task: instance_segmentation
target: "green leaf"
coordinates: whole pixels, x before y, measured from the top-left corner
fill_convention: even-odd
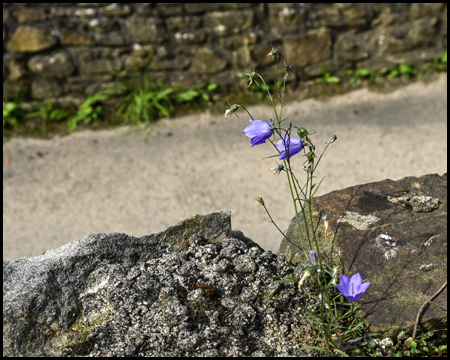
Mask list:
[[[178,102],[188,102],[193,101],[198,95],[199,97],[199,92],[195,90],[191,89],[178,94],[176,98]]]
[[[7,115],[6,116],[7,116],[11,113],[16,110],[18,106],[15,103],[11,102],[6,102],[8,103],[4,104],[3,111],[5,117],[5,110]]]
[[[293,281],[290,279],[286,279],[282,280],[274,280],[271,282],[276,283],[295,283],[298,281]]]
[[[165,99],[168,100],[168,95],[171,94],[174,90],[172,88],[168,88],[163,91],[158,93],[156,97],[159,100]]]
[[[349,357],[349,355],[348,355],[342,351],[338,349],[334,349],[335,351],[336,352],[343,356],[344,357]]]
[[[68,121],[68,127],[69,131],[73,131],[76,130],[77,126],[77,120],[74,118],[73,118]]]
[[[326,81],[329,83],[340,83],[340,78],[333,76],[329,76],[331,77],[328,77]]]
[[[399,70],[402,75],[403,74],[409,74],[414,72],[414,71],[410,65],[405,63],[401,64],[400,63]]]
[[[51,112],[49,117],[50,119],[51,120],[58,121],[63,119],[69,115],[69,112],[63,109],[56,109]]]
[[[381,75],[382,75],[386,74],[389,70],[387,67],[384,67],[377,72]]]
[[[327,353],[329,353],[329,350],[319,347],[315,346],[314,346],[306,346],[308,347],[304,347],[293,352],[296,353],[300,351],[307,350],[316,350],[321,351]]]
[[[360,76],[361,77],[366,77],[370,76],[373,72],[374,71],[365,68],[361,68],[357,70],[356,71],[356,75]]]
[[[396,77],[399,76],[399,71],[395,69],[396,70],[392,70],[387,76],[388,79],[391,79]]]
[[[212,83],[208,85],[207,88],[208,91],[213,91],[217,89],[218,87],[218,85],[216,83]]]

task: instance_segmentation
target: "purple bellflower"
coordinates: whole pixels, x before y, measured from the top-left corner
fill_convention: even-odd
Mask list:
[[[318,254],[315,250],[311,250],[309,253],[310,260],[313,265],[317,265],[318,263]]]
[[[361,276],[358,272],[349,279],[346,275],[341,275],[340,280],[340,285],[336,286],[339,291],[349,300],[353,302],[358,300],[365,291],[366,291],[370,284],[370,282],[363,283]]]
[[[303,144],[301,139],[294,137],[282,136],[282,140],[281,138],[275,145],[280,151],[279,160],[283,160],[287,158],[286,145],[288,148],[289,156],[290,158],[301,151],[303,148]]]
[[[250,125],[245,128],[242,132],[251,139],[251,146],[265,143],[267,139],[273,135],[273,130],[271,130],[273,124],[269,122],[257,120],[250,120]]]

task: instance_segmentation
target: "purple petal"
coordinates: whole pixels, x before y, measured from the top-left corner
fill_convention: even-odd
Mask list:
[[[361,294],[365,292],[369,286],[370,284],[370,282],[365,282],[359,286],[358,292],[362,293]]]
[[[268,138],[272,136],[273,132],[270,130],[272,125],[271,123],[263,121],[250,119],[250,124],[243,131],[244,134],[251,139],[251,144],[252,146],[264,143]]]
[[[349,289],[350,285],[350,281],[348,277],[344,275],[341,275],[340,279],[340,283],[343,288],[348,289]]]
[[[345,275],[341,275],[340,279],[342,284],[336,286],[337,288],[348,300],[353,302],[358,300],[367,289],[370,284],[370,282],[363,283],[361,276],[358,272],[352,276],[350,280]]]
[[[303,144],[300,138],[283,136],[275,145],[280,151],[280,154],[279,159],[282,160],[287,158],[287,155],[285,142],[289,150],[289,157],[291,157],[300,152],[303,148]]]
[[[358,273],[357,273],[353,275],[350,280],[350,283],[353,283],[355,287],[358,286],[360,286],[362,283],[362,278],[360,274]]]

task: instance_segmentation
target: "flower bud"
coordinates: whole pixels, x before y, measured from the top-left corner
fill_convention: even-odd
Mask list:
[[[256,200],[262,205],[264,206],[265,205],[264,200],[260,197],[259,196]]]
[[[281,47],[279,47],[276,49],[273,48],[273,46],[272,46],[272,50],[265,56],[270,57],[275,57],[275,55],[278,59],[278,49]]]
[[[284,61],[284,74],[285,72],[284,80],[286,80],[288,76],[289,73],[292,72],[293,72],[292,69],[292,65],[287,65]]]
[[[229,114],[230,116],[236,112],[240,106],[241,105],[236,104],[230,105],[230,109],[229,107],[225,112],[225,117],[226,119]]]
[[[280,164],[276,164],[278,165],[275,167],[270,168],[269,170],[274,172],[272,173],[275,175],[279,175],[279,174],[283,169],[284,171],[284,165]]]
[[[301,127],[297,129],[297,134],[298,134],[300,138],[305,139],[303,138],[307,137],[308,133],[306,129],[302,127]]]
[[[309,253],[310,260],[313,265],[317,265],[318,263],[318,254],[315,250],[311,250]]]
[[[306,155],[308,161],[310,162],[314,160],[314,156],[315,156],[313,152],[308,152]]]

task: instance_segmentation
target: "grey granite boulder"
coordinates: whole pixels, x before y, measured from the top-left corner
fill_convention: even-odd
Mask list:
[[[306,313],[299,307],[312,305],[299,293],[294,283],[272,283],[291,274],[298,276],[300,269],[287,265],[284,256],[266,252],[241,233],[231,231],[230,212],[218,212],[205,216],[196,215],[161,233],[140,238],[117,233],[92,235],[32,258],[25,258],[3,263],[3,356],[201,356],[287,355],[305,345],[301,340],[314,334],[304,318]],[[305,356],[314,353],[304,351],[297,354]]]
[[[387,180],[355,186],[330,193],[314,199],[313,210],[314,221],[318,222],[324,213],[328,216],[326,237],[324,222],[321,221],[316,235],[327,261],[337,263],[340,272],[350,276],[358,272],[372,284],[358,302],[373,333],[378,336],[389,336],[393,338],[404,328],[411,335],[419,309],[447,280],[447,175],[431,174],[419,177],[407,177],[397,181]],[[445,329],[447,325],[447,288],[422,313],[419,330]],[[298,225],[293,217],[286,234],[289,241],[283,239],[279,251],[289,259],[298,251],[299,235]],[[301,252],[293,257],[293,263],[298,263],[304,260]],[[301,223],[303,232],[307,233],[303,223]]]

